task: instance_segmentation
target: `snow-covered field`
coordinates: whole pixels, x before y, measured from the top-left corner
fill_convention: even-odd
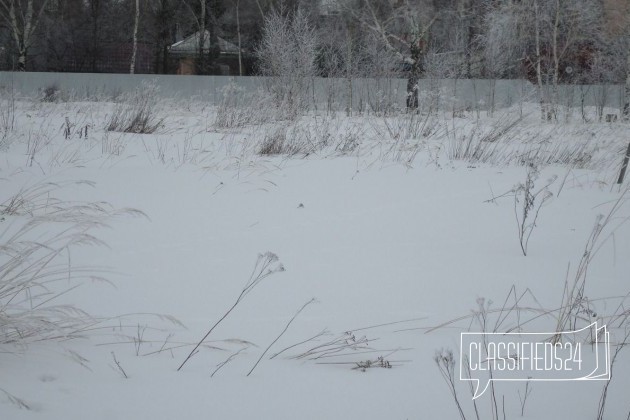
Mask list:
[[[448,419],[467,418],[596,419],[605,382],[497,382],[493,397],[489,391],[473,403],[468,383],[459,380],[460,332],[481,330],[484,317],[487,331],[545,332],[587,326],[592,320],[609,326],[613,355],[629,330],[630,241],[628,181],[615,185],[630,136],[628,124],[598,122],[593,109],[584,123],[579,110],[562,110],[558,123],[542,122],[535,104],[488,112],[441,112],[435,115],[356,115],[311,113],[294,121],[279,121],[270,109],[220,109],[193,102],[162,101],[148,108],[160,124],[153,135],[105,130],[116,114],[121,120],[135,112],[112,102],[45,102],[18,98],[13,106],[5,94],[0,111],[0,419]],[[615,360],[602,418],[625,419],[629,414],[630,358],[624,349]],[[455,390],[461,413],[434,359],[437,350],[453,350]],[[224,318],[178,371],[197,343],[226,314]],[[524,227],[522,250],[518,226]],[[523,222],[524,203],[531,203]]]

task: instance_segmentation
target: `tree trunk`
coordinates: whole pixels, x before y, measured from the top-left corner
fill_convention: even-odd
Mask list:
[[[623,121],[630,121],[630,46],[628,46],[626,65],[626,79],[624,93]],[[629,29],[628,30],[628,38],[630,38],[630,21],[628,24]],[[627,18],[630,19],[630,16]]]
[[[541,119],[545,120],[547,116],[547,109],[542,79],[541,59],[540,42],[540,18],[537,0],[534,0],[535,18],[535,37],[536,59],[536,72],[540,105],[541,107]]]
[[[18,51],[18,58],[17,71],[25,71],[26,65],[26,56],[27,51],[25,45],[25,41],[24,37],[26,34],[19,29],[15,8],[15,3],[11,0],[9,11],[10,28],[14,38]]]
[[[348,26],[347,53],[346,68],[347,90],[347,101],[346,113],[348,117],[352,116],[353,100],[352,75],[352,63],[353,59],[352,52],[353,44],[354,28],[351,23]]]
[[[18,70],[24,71],[26,69],[27,53],[31,45],[32,37],[37,27],[40,18],[47,5],[48,0],[44,0],[38,4],[39,9],[36,14],[34,8],[34,0],[26,0],[26,10],[24,10],[24,2],[13,0],[8,1],[0,0],[0,20],[4,24],[1,26],[6,26],[12,34],[18,51]],[[17,14],[19,13],[21,26],[18,23]],[[16,12],[16,5],[19,10]]]
[[[98,37],[100,30],[99,24],[100,2],[99,0],[92,0],[90,3],[90,17],[92,21],[91,30],[91,35],[89,55],[90,63],[89,65],[90,71],[95,72],[97,71],[97,54],[99,43]]]
[[[242,56],[241,41],[240,18],[239,12],[240,0],[236,0],[236,15],[238,46],[238,54],[239,72],[239,76],[243,76],[243,69]]]
[[[33,0],[28,0],[27,5],[26,16],[23,16],[24,21],[23,22],[24,27],[22,35],[22,47],[20,53],[18,64],[19,67],[22,67],[21,70],[25,70],[26,66],[27,49],[30,44],[30,39],[32,34],[34,30],[33,13]]]
[[[625,15],[625,24],[626,46],[626,77],[624,93],[623,118],[624,121],[630,121],[630,5],[626,5],[626,7],[624,11]]]
[[[169,72],[169,52],[168,45],[165,44],[162,48],[162,73],[164,74],[168,74]]]
[[[27,54],[26,50],[23,50],[19,52],[17,67],[17,71],[26,71],[26,62]]]
[[[422,48],[420,44],[420,40],[412,43],[410,49],[412,63],[407,82],[407,99],[406,104],[408,109],[415,110],[419,107],[418,91],[418,80],[421,73],[422,66],[423,52]]]
[[[558,38],[558,34],[560,21],[560,0],[556,0],[556,6],[554,23],[553,34],[553,41],[552,50],[554,63],[553,80],[553,88],[552,103],[550,107],[550,111],[554,119],[557,119],[556,111],[559,101],[558,94],[559,72]]]
[[[156,15],[157,40],[154,67],[154,72],[158,74],[166,74],[168,67],[168,47],[171,43],[171,31],[173,20],[172,21],[173,10],[168,1],[169,0],[159,0]]]
[[[137,37],[139,22],[139,14],[140,16],[139,7],[139,0],[135,0],[135,18],[134,23],[133,40],[132,53],[130,65],[130,74],[134,74],[135,72],[136,61],[137,51]]]
[[[210,21],[207,22],[208,26],[208,52],[205,63],[206,67],[206,73],[215,72],[217,68],[215,67],[216,61],[220,56],[220,48],[216,28],[217,28],[212,9],[210,9],[209,12]]]
[[[464,71],[462,76],[467,79],[471,77],[472,57],[472,42],[474,35],[474,29],[471,15],[472,13],[472,8],[470,4],[470,0],[461,0],[459,4],[459,8],[458,12],[459,16],[459,24],[463,26],[463,34],[464,38],[463,43],[464,53],[463,51],[464,59]]]
[[[205,43],[206,21],[206,0],[200,0],[200,4],[201,8],[200,10],[199,29],[199,39],[197,65],[197,74],[204,74],[205,70],[205,58],[204,49]]]

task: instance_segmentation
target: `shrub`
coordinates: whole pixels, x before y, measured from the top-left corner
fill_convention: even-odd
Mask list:
[[[157,95],[159,89],[155,83],[143,82],[141,86],[128,96],[124,102],[117,104],[112,114],[109,118],[106,125],[106,130],[130,133],[149,134],[156,132],[162,125],[164,118],[159,116],[157,111],[158,99]]]
[[[523,255],[526,256],[527,254],[529,240],[534,229],[541,209],[545,202],[553,197],[548,187],[556,180],[555,176],[548,180],[542,188],[535,190],[535,184],[539,176],[539,169],[535,164],[531,163],[527,167],[527,173],[525,183],[519,183],[514,189],[514,208],[518,231],[519,241]]]
[[[59,101],[61,98],[62,92],[57,83],[52,84],[47,86],[40,90],[40,100],[43,102],[48,102],[50,103]]]
[[[286,119],[286,116],[276,108],[269,94],[261,90],[254,93],[248,93],[242,88],[233,83],[230,83],[222,89],[221,100],[217,107],[216,115],[213,126],[220,129],[228,129],[237,127],[241,127],[252,124],[262,124],[266,122]]]
[[[262,75],[272,77],[271,81],[266,87],[273,97],[276,107],[283,110],[289,119],[295,118],[308,108],[308,96],[311,78],[317,75],[317,69],[315,61],[317,56],[317,35],[314,29],[310,24],[306,15],[300,9],[296,12],[285,16],[280,12],[275,11],[265,18],[261,43],[256,51]]]
[[[262,155],[287,155],[291,156],[300,155],[307,156],[317,152],[328,146],[332,141],[332,136],[330,130],[330,123],[329,119],[317,120],[313,122],[298,122],[287,125],[272,127],[265,135],[259,146],[258,153]]]

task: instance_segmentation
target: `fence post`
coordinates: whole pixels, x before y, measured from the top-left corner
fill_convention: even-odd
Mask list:
[[[624,157],[621,169],[617,183],[618,184],[622,184],[624,180],[625,175],[630,158],[630,144],[629,142],[628,147],[628,148]]]

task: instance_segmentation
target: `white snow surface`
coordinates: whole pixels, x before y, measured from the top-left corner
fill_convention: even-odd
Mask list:
[[[115,104],[103,102],[42,103],[25,99],[16,102],[16,127],[6,135],[0,155],[0,203],[5,203],[21,189],[48,181],[59,184],[44,198],[79,203],[102,202],[109,209],[137,208],[147,216],[119,213],[89,231],[106,246],[75,246],[58,261],[100,272],[109,282],[66,280],[50,285],[53,295],[75,287],[47,304],[71,304],[100,321],[78,337],[0,344],[0,419],[267,419],[459,419],[459,411],[433,358],[438,349],[452,349],[458,359],[460,332],[480,330],[471,317],[481,299],[500,310],[513,287],[518,295],[530,290],[521,305],[550,311],[524,327],[525,331],[554,331],[566,281],[572,280],[598,215],[606,215],[621,196],[621,205],[601,237],[601,247],[589,266],[585,291],[600,323],[609,323],[630,290],[630,227],[623,223],[630,214],[623,195],[629,183],[614,185],[630,133],[630,125],[580,121],[577,109],[569,122],[539,122],[535,105],[507,136],[521,139],[516,151],[585,142],[594,162],[584,167],[552,162],[541,166],[536,190],[556,175],[548,190],[554,195],[542,205],[525,257],[519,247],[513,187],[526,179],[526,167],[517,163],[477,162],[449,158],[450,134],[489,129],[521,113],[518,107],[479,117],[470,111],[463,119],[439,114],[434,133],[402,141],[381,116],[309,115],[302,122],[329,131],[333,139],[355,134],[360,147],[343,154],[330,145],[303,156],[262,156],[256,153],[262,138],[290,121],[227,129],[213,128],[215,109],[202,104],[162,103],[157,111],[166,118],[157,134],[107,132],[104,125]],[[595,419],[604,382],[532,382],[523,419]],[[285,270],[266,277],[224,319],[180,372],[176,370],[195,345],[232,305],[252,273],[259,254],[274,253]],[[615,363],[603,418],[620,420],[629,414],[630,359],[623,349]],[[496,383],[499,418],[520,418],[524,382]],[[369,343],[318,359],[295,358],[317,345],[351,335]],[[34,214],[3,214],[0,228],[4,238],[36,216],[47,216],[46,204]],[[459,400],[468,419],[476,418],[467,383],[456,380]],[[356,363],[383,356],[393,368],[354,369]],[[249,377],[247,373],[302,306],[314,297],[267,353]],[[48,222],[29,239],[38,240],[63,228],[66,223]],[[476,399],[481,419],[492,419],[490,395]],[[623,339],[625,321],[608,325],[615,340]],[[326,334],[291,348],[271,360],[273,354],[321,333]],[[513,311],[502,328],[506,330],[519,323]],[[538,312],[522,311],[522,320],[536,317]],[[65,118],[71,123],[69,139],[64,137]],[[389,116],[390,124],[409,117]],[[392,150],[408,153],[400,160]],[[430,329],[461,317],[461,321]],[[87,138],[78,132],[87,125]],[[71,183],[84,180],[94,185]]]

